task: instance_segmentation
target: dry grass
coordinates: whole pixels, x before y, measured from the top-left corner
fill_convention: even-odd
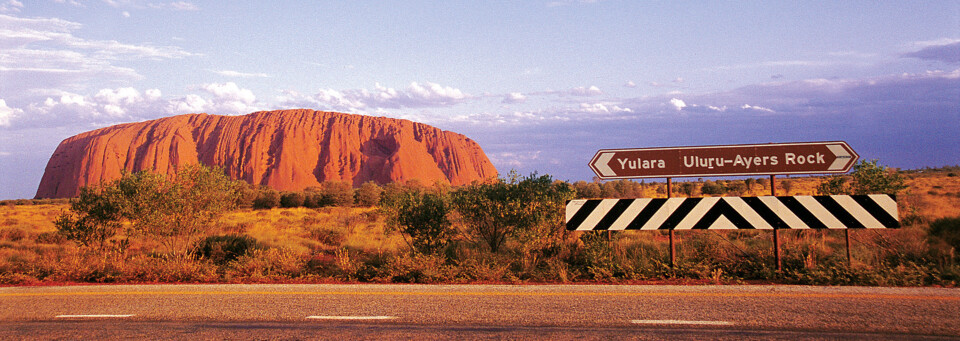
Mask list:
[[[301,208],[282,208],[267,210],[240,210],[229,213],[221,219],[220,227],[221,233],[235,233],[246,234],[272,247],[290,249],[305,254],[311,252],[336,249],[341,247],[370,252],[385,251],[395,251],[405,246],[400,234],[389,231],[386,227],[383,218],[379,216],[374,208],[359,208],[329,207],[317,209]]]
[[[0,205],[0,284],[30,284],[44,282],[246,282],[339,280],[438,282],[501,281],[541,281],[560,282],[589,280],[612,281],[681,278],[719,282],[755,279],[817,284],[954,285],[958,270],[952,259],[938,263],[927,242],[926,223],[938,218],[960,216],[960,177],[950,177],[943,173],[907,174],[908,189],[900,197],[902,214],[920,217],[916,224],[892,231],[852,231],[854,264],[846,266],[842,231],[784,231],[780,234],[786,271],[778,276],[772,268],[771,234],[754,231],[685,231],[677,233],[679,268],[669,269],[667,239],[664,233],[628,231],[614,234],[612,243],[595,237],[577,239],[577,233],[559,249],[532,257],[514,250],[494,255],[481,247],[460,242],[444,256],[411,256],[401,234],[388,228],[375,208],[290,208],[263,210],[240,209],[224,215],[209,235],[241,234],[251,236],[265,246],[223,266],[206,260],[176,261],[154,253],[155,242],[132,235],[128,249],[88,253],[56,234],[54,218],[70,207],[66,204]],[[781,181],[791,181],[790,195],[815,195],[820,177],[778,177],[778,195],[786,195]],[[769,195],[769,188],[756,184],[744,196]],[[644,195],[656,197],[654,186],[648,186]]]

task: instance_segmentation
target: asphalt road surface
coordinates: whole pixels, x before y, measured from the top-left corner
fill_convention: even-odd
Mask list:
[[[337,285],[128,285],[0,288],[0,339],[453,339],[612,339],[926,339],[960,339],[960,288],[891,288],[775,286],[673,286],[592,285]]]

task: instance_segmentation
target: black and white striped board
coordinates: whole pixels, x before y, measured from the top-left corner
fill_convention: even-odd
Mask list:
[[[789,196],[685,198],[573,200],[566,204],[566,226],[568,230],[644,230],[673,229],[677,230],[696,229],[836,229],[859,228],[900,228],[897,204],[893,195],[873,195]]]

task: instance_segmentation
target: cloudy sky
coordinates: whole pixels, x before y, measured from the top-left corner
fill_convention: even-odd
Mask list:
[[[307,108],[410,119],[462,133],[478,141],[499,170],[538,171],[565,180],[589,180],[593,175],[586,164],[598,148],[611,148],[845,140],[863,157],[902,169],[960,164],[960,1],[892,2],[790,2],[616,1],[612,0],[332,2],[326,1],[0,0],[0,199],[33,197],[48,158],[61,140],[78,133],[109,125],[196,112],[230,115],[285,108]]]

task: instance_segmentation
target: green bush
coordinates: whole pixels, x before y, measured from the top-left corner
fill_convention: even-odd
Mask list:
[[[280,206],[280,193],[270,188],[261,190],[257,196],[253,201],[253,209],[268,209],[275,208]]]
[[[203,259],[207,259],[218,265],[222,266],[241,257],[246,255],[256,249],[261,249],[265,248],[254,238],[246,235],[217,235],[207,237],[200,241],[195,249],[194,256]]]
[[[447,216],[452,208],[443,195],[412,189],[391,197],[383,202],[382,209],[387,216],[388,224],[399,231],[406,237],[405,239],[414,251],[426,254],[433,254],[443,250],[455,233]]]
[[[960,250],[960,217],[956,217],[952,218],[942,218],[934,221],[929,224],[929,236],[936,241],[941,241],[955,250]]]
[[[356,190],[355,199],[357,205],[365,207],[371,207],[379,204],[383,190],[382,188],[372,181],[368,181],[362,185]]]
[[[303,192],[285,192],[280,198],[280,207],[287,208],[292,208],[304,206],[304,201],[305,197]]]

